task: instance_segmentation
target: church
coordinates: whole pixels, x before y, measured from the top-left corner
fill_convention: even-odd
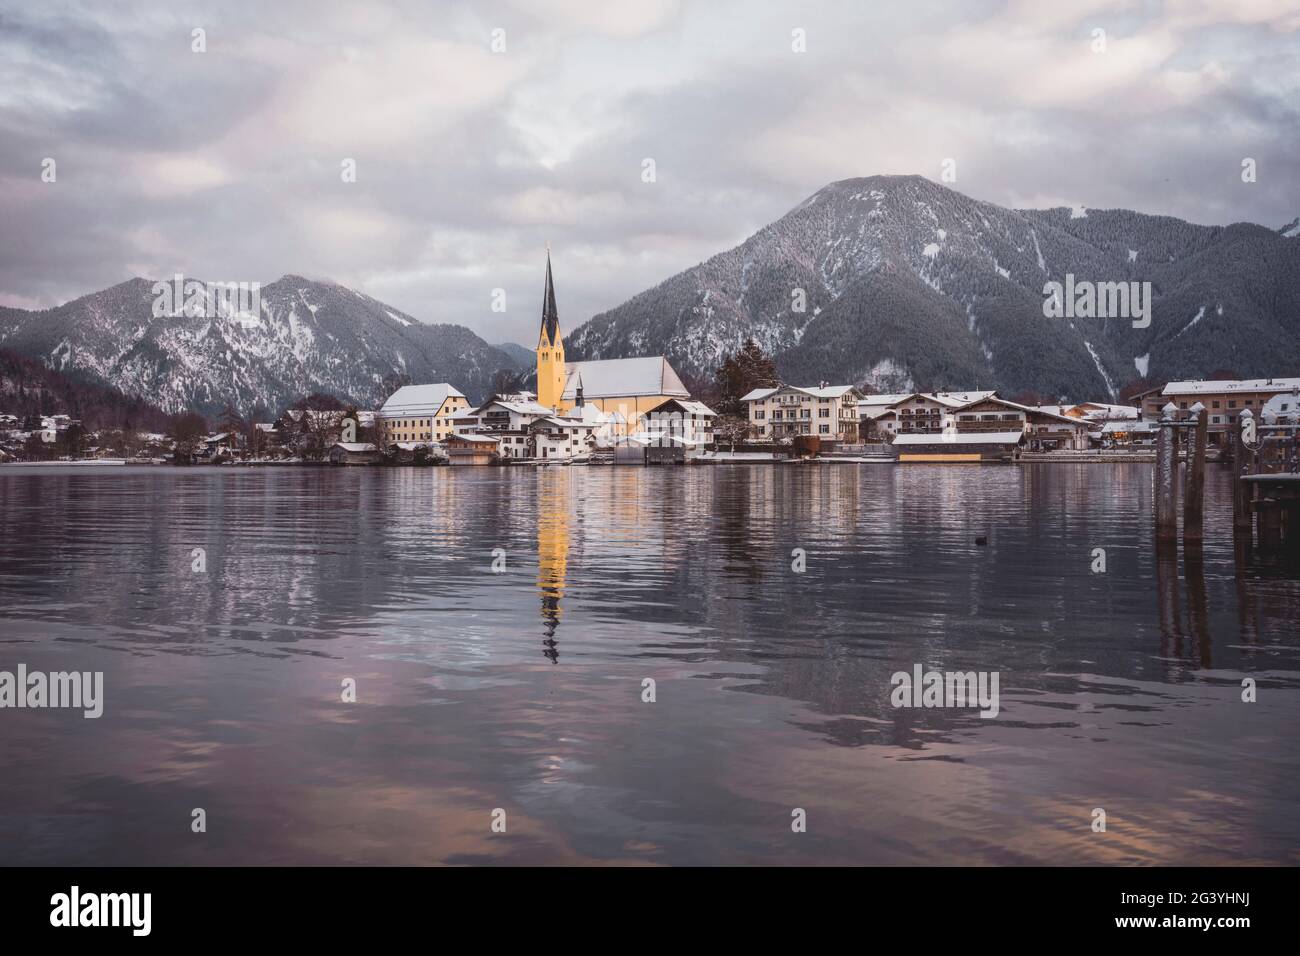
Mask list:
[[[537,403],[555,409],[560,415],[582,415],[583,407],[593,407],[604,413],[621,415],[629,432],[637,431],[642,416],[670,399],[689,399],[691,395],[664,356],[656,356],[576,362],[566,362],[559,320],[548,246],[541,326],[537,348]]]

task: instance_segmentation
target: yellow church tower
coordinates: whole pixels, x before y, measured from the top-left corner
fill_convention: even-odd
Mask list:
[[[548,243],[543,309],[538,343],[536,348],[537,360],[537,402],[560,412],[560,406],[567,379],[564,349],[557,311]]]

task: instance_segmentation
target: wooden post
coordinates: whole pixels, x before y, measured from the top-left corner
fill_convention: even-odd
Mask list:
[[[1184,542],[1203,540],[1203,515],[1206,444],[1208,437],[1208,417],[1204,406],[1198,401],[1190,409],[1195,425],[1188,429],[1186,481],[1184,487]]]
[[[1164,407],[1157,444],[1157,458],[1155,476],[1155,508],[1156,536],[1158,540],[1176,539],[1177,529],[1176,477],[1177,465],[1174,455],[1174,432],[1176,427],[1171,419],[1176,408],[1171,402]]]
[[[1237,429],[1234,434],[1234,531],[1250,536],[1252,526],[1252,499],[1254,490],[1251,484],[1242,480],[1243,476],[1256,473],[1256,452],[1247,446],[1244,437],[1245,424],[1254,418],[1251,411],[1247,408],[1240,415]]]

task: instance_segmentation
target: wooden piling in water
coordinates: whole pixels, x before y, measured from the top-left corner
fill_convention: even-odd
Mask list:
[[[1233,438],[1234,500],[1234,532],[1249,536],[1252,528],[1252,502],[1254,489],[1251,484],[1242,480],[1245,475],[1256,473],[1256,450],[1249,448],[1244,438],[1242,424],[1239,420],[1239,427],[1235,430]],[[1250,410],[1246,408],[1241,414],[1240,418],[1250,421],[1253,417]]]
[[[1187,468],[1184,489],[1184,523],[1183,534],[1184,542],[1200,542],[1204,538],[1203,525],[1206,445],[1208,438],[1208,416],[1203,405],[1198,402],[1190,409],[1195,425],[1187,430]]]
[[[1177,539],[1177,464],[1175,456],[1174,432],[1177,427],[1172,420],[1176,409],[1171,401],[1164,407],[1157,442],[1157,454],[1154,491],[1155,503],[1156,538],[1160,540]]]

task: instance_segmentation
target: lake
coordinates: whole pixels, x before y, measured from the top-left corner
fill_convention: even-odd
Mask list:
[[[1199,562],[1158,563],[1152,540],[1151,465],[911,466],[843,465],[374,469],[319,468],[0,468],[0,670],[103,672],[103,716],[93,720],[74,709],[0,709],[0,853],[7,864],[1213,864],[1300,863],[1300,574],[1292,565],[1233,557],[1228,472],[1209,468],[1205,550]],[[992,719],[969,707],[894,707],[890,675],[915,668],[997,673],[1001,704]],[[1256,702],[1242,702],[1245,677],[1257,681]]]

